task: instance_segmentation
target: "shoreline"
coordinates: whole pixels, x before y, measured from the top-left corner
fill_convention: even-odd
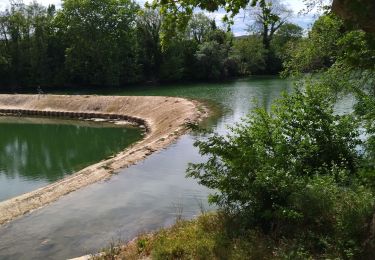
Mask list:
[[[14,114],[22,116],[42,116],[84,119],[91,118],[101,118],[110,120],[117,119],[132,122],[144,127],[147,134],[139,141],[110,158],[91,165],[62,179],[41,188],[7,200],[0,202],[0,225],[7,223],[25,214],[54,202],[64,195],[99,181],[107,179],[117,171],[139,162],[152,153],[165,148],[188,130],[184,125],[189,122],[198,122],[208,115],[208,109],[200,102],[183,98],[165,97],[129,96],[97,96],[79,95],[75,96],[63,95],[0,95],[0,112],[4,114]]]

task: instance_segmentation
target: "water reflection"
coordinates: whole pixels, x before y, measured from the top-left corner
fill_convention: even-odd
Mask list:
[[[203,203],[205,209],[209,210],[206,199],[209,190],[199,185],[192,179],[185,179],[184,172],[188,162],[196,162],[202,160],[192,144],[194,140],[189,136],[185,136],[166,150],[151,155],[147,160],[122,171],[108,181],[94,184],[66,196],[51,205],[10,223],[0,229],[0,259],[64,259],[87,253],[95,252],[110,242],[118,239],[129,240],[140,233],[174,223],[177,211],[181,208],[183,217],[189,218],[200,213],[200,204]]]
[[[140,131],[135,128],[112,127],[108,125],[93,124],[89,125],[80,124],[76,122],[70,122],[70,124],[42,123],[35,122],[31,123],[26,122],[22,119],[8,118],[8,120],[3,118],[0,123],[0,201],[55,181],[62,178],[66,175],[109,156],[119,151],[140,138]]]
[[[184,217],[190,218],[200,213],[200,203],[207,207],[207,196],[210,191],[206,188],[201,186],[194,180],[185,178],[185,170],[189,162],[197,162],[203,160],[193,145],[195,135],[187,135],[181,138],[167,149],[152,155],[143,162],[123,170],[116,176],[105,182],[95,184],[68,195],[51,205],[26,216],[0,228],[0,259],[60,259],[77,256],[97,250],[107,245],[113,239],[121,238],[125,240],[130,239],[140,233],[173,223],[176,211],[175,205],[182,205]],[[290,90],[290,82],[272,78],[242,80],[229,83],[215,84],[176,85],[162,87],[139,87],[125,91],[109,90],[96,94],[179,96],[204,99],[216,102],[223,108],[224,114],[215,120],[211,121],[211,127],[216,131],[223,133],[227,131],[226,124],[232,125],[245,115],[253,105],[252,100],[256,97],[264,107],[269,108],[273,99],[280,96],[281,91]]]

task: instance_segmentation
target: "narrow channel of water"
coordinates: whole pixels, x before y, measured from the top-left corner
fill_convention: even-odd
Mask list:
[[[189,162],[197,162],[203,160],[192,144],[197,136],[190,134],[182,137],[174,144],[164,150],[150,156],[142,162],[123,170],[108,181],[94,184],[66,196],[49,206],[36,211],[0,228],[0,259],[61,259],[78,256],[96,251],[117,239],[128,240],[142,232],[153,230],[173,223],[176,218],[176,213],[181,212],[184,217],[190,218],[200,214],[201,208],[210,209],[207,203],[207,197],[209,190],[197,184],[195,180],[185,178],[185,170]],[[220,84],[203,84],[160,87],[140,87],[125,91],[116,91],[97,94],[148,95],[154,95],[179,96],[212,100],[223,108],[224,114],[215,120],[211,121],[211,126],[216,132],[223,133],[227,131],[226,125],[232,125],[240,120],[246,114],[253,105],[253,100],[257,99],[262,106],[269,108],[273,99],[279,97],[281,92],[290,90],[292,84],[288,81],[271,78],[259,78]],[[348,106],[343,105],[343,110]]]
[[[30,118],[8,117],[1,116],[0,122],[0,201],[31,191],[56,181],[87,166],[99,161],[122,150],[131,144],[142,138],[140,129],[133,127],[120,127],[109,123],[83,122],[76,120],[61,120],[42,118]]]

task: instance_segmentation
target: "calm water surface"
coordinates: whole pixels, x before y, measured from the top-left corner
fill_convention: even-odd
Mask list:
[[[93,252],[109,244],[110,240],[129,240],[141,232],[153,230],[163,226],[171,225],[175,221],[176,213],[182,210],[182,215],[187,218],[193,217],[200,213],[200,207],[210,208],[207,204],[207,195],[210,191],[204,187],[197,184],[195,180],[185,178],[185,170],[189,162],[198,162],[203,160],[193,145],[195,139],[201,137],[190,134],[182,137],[168,148],[150,156],[145,160],[138,164],[123,170],[108,181],[94,184],[66,196],[51,205],[19,219],[7,225],[0,228],[0,259],[63,259]],[[178,96],[205,99],[213,101],[223,108],[223,115],[209,122],[210,126],[219,133],[223,133],[227,131],[226,125],[232,125],[240,120],[251,108],[255,99],[266,108],[270,107],[272,100],[280,96],[281,91],[290,91],[292,85],[289,81],[270,78],[259,78],[220,84],[179,85],[163,87],[139,87],[125,91],[108,91],[97,94],[132,95],[157,95]],[[344,104],[340,109],[345,110],[348,106]]]
[[[62,120],[58,120],[31,118],[0,117],[0,201],[28,192],[60,179],[76,171],[101,160],[122,150],[129,145],[141,138],[141,133],[139,129],[135,128],[115,127],[111,124],[107,123],[96,123]]]

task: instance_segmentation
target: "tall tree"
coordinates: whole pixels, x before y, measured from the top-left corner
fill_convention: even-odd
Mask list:
[[[142,67],[143,75],[146,80],[155,81],[159,76],[160,68],[162,61],[162,54],[163,56],[160,40],[160,33],[161,29],[162,19],[158,11],[151,9],[144,9],[137,18],[137,32],[139,57],[139,61]]]
[[[136,14],[139,9],[138,5],[134,2],[130,0],[65,0],[62,5],[62,9],[58,13],[56,19],[56,25],[59,32],[64,36],[64,40],[67,46],[65,53],[66,58],[65,63],[65,68],[69,76],[69,81],[77,84],[118,85],[134,81],[137,76],[137,72],[134,47],[136,46],[135,39],[135,26]]]
[[[274,38],[274,42],[275,42],[280,46],[284,46],[287,42],[292,41],[296,41],[302,38],[303,34],[303,28],[295,24],[291,23],[286,23],[282,25],[276,33]]]
[[[246,38],[235,39],[233,49],[232,51],[233,55],[237,56],[240,62],[239,71],[240,74],[245,75],[254,74],[258,74],[265,70],[265,63],[266,51],[260,38],[255,36],[244,37]]]
[[[216,25],[214,20],[212,20],[203,13],[198,13],[193,15],[191,20],[189,22],[187,29],[188,36],[189,38],[194,40],[199,44],[201,44],[210,33],[211,32],[216,29]]]
[[[343,51],[339,49],[338,41],[344,34],[342,30],[343,24],[342,20],[333,15],[323,15],[314,24],[311,30],[308,34],[308,37],[304,39],[297,44],[295,49],[291,49],[287,50],[289,58],[285,63],[285,69],[291,73],[300,72],[314,72],[329,68],[336,60],[339,53]]]
[[[262,38],[265,49],[269,51],[271,42],[275,34],[283,24],[284,25],[292,15],[292,10],[289,9],[283,4],[278,0],[267,0],[263,3],[259,3],[254,7],[248,9],[250,16],[254,21],[249,27],[249,31],[255,33],[260,34]]]
[[[2,79],[2,83],[15,86],[24,84],[35,85],[43,84],[48,81],[51,74],[49,68],[48,47],[49,43],[48,41],[51,31],[51,27],[53,15],[49,11],[52,7],[48,9],[35,2],[28,5],[23,4],[21,1],[12,1],[11,8],[1,13],[0,22],[0,57],[1,71],[6,76]]]
[[[253,22],[249,26],[248,30],[251,34],[255,35],[259,35],[262,39],[263,44],[265,51],[265,60],[266,64],[265,68],[264,73],[269,74],[273,74],[279,72],[281,68],[281,62],[271,45],[275,35],[282,26],[287,23],[293,12],[278,0],[265,0],[267,1],[260,2],[254,7],[248,7],[247,11],[249,15],[249,17]]]

